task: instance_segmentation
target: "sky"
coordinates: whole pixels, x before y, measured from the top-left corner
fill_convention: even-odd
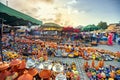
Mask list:
[[[8,6],[14,9],[24,13],[33,17],[39,20],[41,20],[44,22],[42,23],[52,22],[56,23],[62,26],[71,26],[75,27],[81,25],[85,26],[90,24],[94,24],[96,25],[101,21],[107,22],[108,24],[113,23],[118,23],[120,20],[120,0],[0,0],[0,2],[4,3],[6,6],[6,1],[8,1]]]

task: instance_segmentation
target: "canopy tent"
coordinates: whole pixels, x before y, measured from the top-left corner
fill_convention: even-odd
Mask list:
[[[63,30],[65,32],[73,32],[74,30],[74,28],[70,26],[66,27],[64,27]]]
[[[42,25],[41,26],[42,31],[43,30],[52,31],[62,31],[62,27],[60,25],[53,23],[46,23]]]
[[[40,26],[42,27],[62,27],[60,25],[53,23],[46,23],[42,25]]]
[[[80,31],[80,29],[74,29],[75,34],[76,33],[79,33]]]
[[[67,26],[69,27],[63,27],[63,32],[70,32],[79,33],[81,31],[79,29],[71,27],[72,26]]]
[[[0,18],[3,19],[4,19],[4,24],[7,24],[13,26],[27,25],[30,23],[33,25],[41,25],[42,23],[42,21],[40,21],[29,16],[25,14],[15,10],[7,6],[6,6],[0,2]]]
[[[21,25],[26,26],[29,25],[27,26],[36,25],[42,25],[42,21],[40,21],[29,16],[20,12],[13,9],[7,6],[6,6],[0,2],[0,52],[2,59],[3,62],[2,46],[2,41],[3,27],[2,28],[3,25],[1,24],[4,24],[12,26],[23,26]]]

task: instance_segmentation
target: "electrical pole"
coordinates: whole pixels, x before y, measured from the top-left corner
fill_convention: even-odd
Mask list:
[[[2,40],[3,28],[3,20],[4,19],[0,18],[0,54],[3,62],[3,58],[2,49]]]
[[[6,0],[6,4],[8,7],[8,0]]]

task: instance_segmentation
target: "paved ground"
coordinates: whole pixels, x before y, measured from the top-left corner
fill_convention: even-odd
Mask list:
[[[114,52],[119,51],[120,51],[120,45],[114,43],[114,45],[113,46],[103,45],[99,45],[96,47],[94,48],[104,49],[109,50]]]
[[[61,61],[65,63],[72,64],[70,63],[75,62],[77,66],[77,71],[78,69],[81,79],[82,80],[89,80],[86,75],[83,69],[83,66],[84,62],[86,61],[81,58],[59,58],[53,57],[55,58],[51,57],[49,59]],[[120,62],[114,61],[106,61],[105,64],[105,66],[112,65],[117,66],[115,67],[119,67],[120,66]],[[98,61],[95,61],[95,62],[97,66]],[[89,64],[91,64],[91,60],[89,60]]]
[[[58,58],[54,57],[56,58],[50,57],[49,58],[49,59],[62,61],[63,62],[70,64],[73,62],[75,62],[77,66],[77,71],[78,69],[81,79],[82,80],[89,80],[86,75],[83,69],[83,65],[85,61],[86,60],[84,60],[81,58]],[[100,45],[94,48],[97,48],[109,50],[115,52],[116,51],[120,51],[120,45],[115,44],[114,46]],[[106,61],[105,64],[105,66],[112,65],[117,66],[115,67],[120,67],[120,62],[114,61]],[[89,60],[89,64],[91,64],[91,60]],[[96,64],[99,62],[95,61]]]

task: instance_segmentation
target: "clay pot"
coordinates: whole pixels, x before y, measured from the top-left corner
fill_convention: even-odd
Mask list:
[[[98,67],[101,68],[101,61],[98,62]]]
[[[66,76],[70,76],[70,73],[69,70],[66,74]]]
[[[79,54],[76,50],[74,53],[74,56],[79,56]]]
[[[47,54],[44,54],[43,57],[46,62],[48,59],[48,58]]]
[[[110,76],[111,78],[115,78],[115,73],[114,72],[110,72]]]
[[[25,69],[26,65],[26,61],[24,60],[22,60],[18,68],[19,69]]]
[[[73,62],[71,66],[72,68],[73,71],[75,69],[76,71],[76,64],[74,63]]]
[[[104,60],[102,60],[101,63],[101,67],[105,66],[104,65]]]
[[[0,80],[5,80],[6,77],[11,75],[11,72],[4,70],[6,71],[2,71],[0,74]]]
[[[28,73],[28,71],[25,71],[24,74],[19,77],[18,80],[33,80],[33,76]]]
[[[51,71],[49,70],[43,70],[39,73],[39,77],[45,79],[52,77],[51,76]]]
[[[99,68],[99,66],[95,66],[95,69],[98,70]]]
[[[10,62],[10,66],[16,66],[20,64],[21,62],[22,61],[18,59],[14,59],[16,60],[13,60]]]
[[[30,69],[29,68],[28,73],[33,76],[37,75],[38,71],[34,68],[35,69]]]
[[[37,53],[34,51],[32,51],[32,54],[35,55]]]
[[[98,62],[98,65],[101,69],[104,65],[104,60]]]
[[[0,71],[6,70],[9,66],[10,65],[6,63],[2,63],[1,65],[0,63]]]
[[[96,61],[92,60],[92,65],[93,69],[95,66],[95,62]]]
[[[39,58],[43,56],[40,50],[38,50],[38,53],[37,58]]]
[[[89,67],[89,65],[87,61],[84,63],[84,67],[85,69]]]
[[[85,73],[87,74],[87,75],[89,79],[92,75],[92,73],[90,72]]]

